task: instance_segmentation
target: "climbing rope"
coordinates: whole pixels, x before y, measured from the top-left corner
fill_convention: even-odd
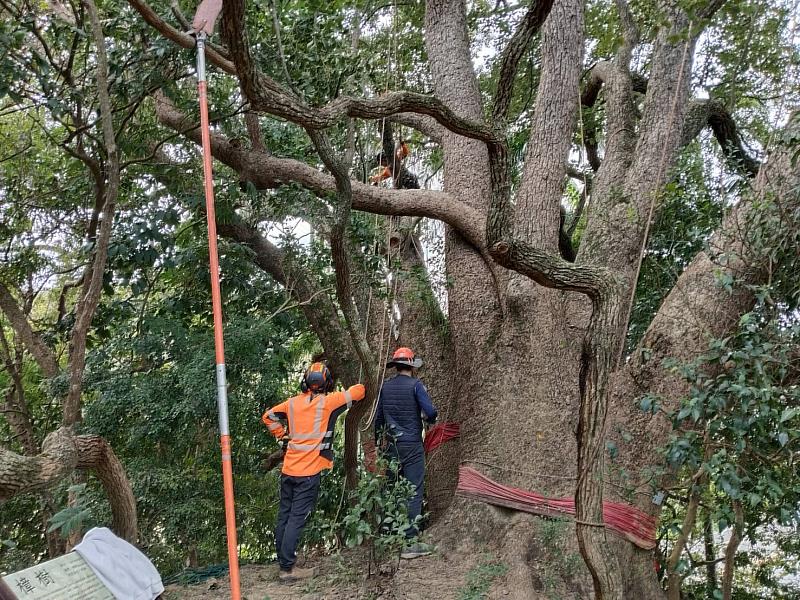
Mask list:
[[[380,338],[380,344],[378,349],[376,370],[379,374],[377,390],[381,389],[385,379],[386,369],[386,363],[385,359],[391,340],[391,327],[386,328],[388,313],[392,311],[397,288],[397,276],[391,271],[391,231],[387,226],[385,245],[388,274],[393,277],[387,288],[388,296],[385,309],[383,313]],[[394,69],[397,64],[397,4],[396,0],[392,3],[392,16],[390,36],[390,41],[385,92],[389,92],[394,75]],[[367,420],[361,431],[367,431],[374,421],[377,410],[379,394],[376,394]],[[383,144],[387,123],[386,117],[381,123],[380,151],[377,155],[385,154]],[[393,164],[395,160],[394,152],[391,157],[383,156],[388,164]],[[368,302],[368,313],[371,302],[373,291],[371,287]],[[366,317],[365,333],[366,338],[370,314]],[[378,228],[378,216],[376,213],[374,223],[374,229]],[[395,186],[394,172],[390,183]],[[363,369],[363,364],[360,371],[361,376]],[[391,185],[387,181],[386,186]]]
[[[668,132],[664,137],[659,165],[650,203],[641,246],[637,257],[636,268],[627,305],[625,319],[621,322],[628,323],[633,309],[637,285],[647,247],[652,221],[659,195],[658,191],[661,187],[666,171],[667,155],[667,146],[671,137]],[[684,45],[681,63],[679,69],[680,74],[677,82],[667,123],[672,122],[676,112],[681,86],[683,85],[684,71],[689,53],[689,49],[693,21],[690,20],[687,29],[687,38]],[[624,352],[625,345],[621,343],[617,360],[619,360]],[[681,132],[676,132],[678,136]]]
[[[162,584],[167,585],[176,584],[184,586],[193,585],[200,583],[210,578],[218,578],[227,575],[229,569],[227,564],[218,564],[200,568],[187,568],[177,573],[163,579]]]

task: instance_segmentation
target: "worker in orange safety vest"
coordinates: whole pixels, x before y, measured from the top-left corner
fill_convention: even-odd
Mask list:
[[[285,582],[313,577],[314,570],[295,567],[297,542],[315,505],[320,487],[320,472],[333,467],[333,437],[336,420],[354,402],[362,400],[365,395],[365,387],[359,383],[342,392],[333,392],[334,384],[333,374],[324,363],[316,362],[307,369],[301,382],[302,393],[270,409],[263,415],[262,420],[272,434],[279,440],[288,440],[282,468],[280,494],[280,505],[275,532],[276,548],[280,570],[279,579]]]

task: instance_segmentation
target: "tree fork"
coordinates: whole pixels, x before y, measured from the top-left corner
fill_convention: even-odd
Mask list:
[[[624,338],[618,335],[622,299],[621,284],[609,269],[587,265],[575,265],[514,237],[508,180],[507,151],[503,144],[489,146],[492,175],[492,199],[487,220],[487,244],[492,255],[498,263],[529,277],[541,285],[555,289],[580,292],[592,299],[592,314],[585,334],[579,383],[581,393],[577,435],[578,453],[578,479],[575,492],[576,514],[576,533],[581,554],[591,574],[596,596],[600,600],[624,600],[624,589],[619,565],[606,540],[603,519],[603,490],[605,430],[609,399],[609,380]]]
[[[20,494],[47,490],[77,469],[94,472],[103,486],[112,509],[112,527],[119,536],[133,543],[138,537],[136,502],[133,492],[122,465],[109,444],[102,437],[94,435],[74,435],[70,427],[62,427],[46,436],[42,446],[42,452],[35,456],[25,456],[0,448],[0,503]]]

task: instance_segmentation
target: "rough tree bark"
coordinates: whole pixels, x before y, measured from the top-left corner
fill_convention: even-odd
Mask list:
[[[112,511],[112,527],[117,535],[134,543],[138,536],[135,499],[123,467],[105,440],[98,436],[88,435],[74,435],[69,427],[61,427],[47,436],[42,445],[42,452],[35,456],[23,456],[0,448],[0,503],[18,494],[44,491],[58,483],[76,470],[91,471],[99,478],[106,492]]]

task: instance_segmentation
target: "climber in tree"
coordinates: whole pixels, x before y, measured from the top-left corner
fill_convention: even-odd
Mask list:
[[[375,168],[381,168],[379,172],[369,178],[369,182],[375,185],[389,178],[393,178],[395,189],[420,189],[417,176],[405,167],[405,161],[410,153],[407,140],[401,140],[395,143],[393,137],[391,127],[382,122],[382,151],[377,154],[373,162]],[[562,206],[560,210],[559,237],[559,252],[562,258],[570,262],[575,262],[576,253],[569,235],[567,234],[565,220],[566,214]],[[391,161],[386,158],[392,156]]]
[[[420,189],[417,176],[405,167],[405,161],[410,153],[407,140],[400,140],[395,144],[390,126],[382,124],[382,150],[374,157],[373,168],[383,167],[379,173],[369,178],[369,182],[377,185],[379,182],[392,177],[395,189]]]
[[[396,144],[394,152],[394,159],[390,169],[389,161],[386,160],[383,150],[375,157],[375,162],[383,168],[379,173],[370,177],[368,182],[375,184],[392,177],[392,169],[398,169],[405,159],[410,154],[406,140],[402,140]]]

